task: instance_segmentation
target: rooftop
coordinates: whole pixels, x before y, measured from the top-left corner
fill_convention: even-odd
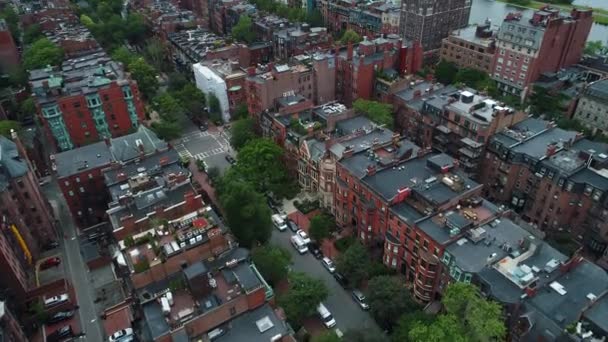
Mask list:
[[[585,96],[591,97],[604,102],[608,102],[608,80],[604,79],[591,83],[585,91]]]
[[[177,46],[193,61],[197,62],[206,56],[209,51],[230,47],[223,38],[203,29],[197,28],[195,29],[178,31],[169,34],[168,38],[171,43]]]
[[[74,175],[83,173],[97,168],[109,166],[114,159],[109,148],[105,142],[102,141],[64,152],[54,155],[54,164],[58,178],[68,177]]]
[[[20,177],[28,172],[28,166],[25,160],[22,160],[18,150],[16,144],[12,141],[3,136],[0,136],[0,191],[4,191],[8,185],[8,183],[11,179]]]
[[[496,32],[498,27],[492,27],[489,25],[485,26],[471,25],[453,32],[451,35],[465,41],[470,42],[479,46],[489,47],[493,44],[494,40],[493,35],[493,31]],[[478,34],[478,28],[482,28],[481,35]]]
[[[230,327],[225,335],[216,340],[219,342],[240,342],[244,341],[253,342],[265,342],[272,341],[275,336],[287,336],[290,332],[285,322],[285,318],[280,315],[267,304],[258,308],[242,315],[232,320]]]

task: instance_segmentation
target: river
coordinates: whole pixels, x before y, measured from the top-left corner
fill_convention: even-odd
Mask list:
[[[493,24],[500,25],[506,15],[510,12],[518,11],[521,12],[530,12],[533,10],[528,10],[516,7],[499,1],[483,0],[473,0],[469,24],[481,23],[487,18],[491,19]],[[604,42],[604,44],[608,45],[608,26],[598,24],[594,23],[588,37],[588,41],[594,41],[599,40]],[[575,4],[586,4],[608,9],[608,0],[576,0]],[[600,7],[599,3],[603,3]]]

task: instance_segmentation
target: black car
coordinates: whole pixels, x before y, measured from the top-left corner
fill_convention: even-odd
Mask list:
[[[311,254],[317,259],[319,259],[323,257],[323,255],[319,247],[315,242],[312,242],[308,244],[308,249]]]
[[[61,311],[56,313],[49,318],[46,323],[48,324],[52,324],[66,320],[70,318],[74,315],[74,311]]]
[[[296,223],[292,220],[290,219],[287,220],[287,225],[291,231],[296,232],[300,229]]]
[[[337,282],[344,288],[348,288],[348,281],[342,274],[338,272],[334,272],[333,275]]]
[[[236,160],[230,155],[226,155],[225,157],[226,161],[227,161],[232,165],[236,164]]]
[[[267,197],[267,204],[269,208],[270,208],[272,212],[277,213],[278,213],[278,209],[275,203],[271,198]]]
[[[52,241],[44,245],[43,249],[46,250],[51,250],[55,248],[59,247],[59,242],[55,241]]]
[[[55,331],[47,336],[47,341],[50,342],[55,342],[60,341],[66,338],[73,336],[73,333],[72,329],[70,325],[67,325]]]

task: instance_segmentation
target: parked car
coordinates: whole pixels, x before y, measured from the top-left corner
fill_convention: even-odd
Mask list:
[[[226,155],[225,157],[226,161],[230,163],[231,165],[235,165],[236,164],[236,160],[230,155]]]
[[[323,322],[323,323],[328,329],[333,327],[337,324],[331,313],[325,306],[323,303],[319,303],[318,307],[317,308],[317,312]]]
[[[43,249],[47,251],[59,247],[59,242],[55,241],[52,241],[44,245]]]
[[[337,282],[344,288],[348,288],[348,281],[341,273],[335,272],[334,271],[333,275]]]
[[[310,238],[309,238],[307,233],[300,229],[296,233],[302,240],[305,244],[309,244],[311,242]]]
[[[308,244],[308,248],[310,252],[315,258],[319,259],[323,256],[321,251],[319,247],[315,242],[312,242]]]
[[[363,310],[367,310],[369,309],[369,305],[367,304],[365,295],[360,291],[360,290],[356,289],[352,291],[352,297]]]
[[[40,270],[43,270],[58,266],[61,264],[61,259],[58,257],[51,257],[53,258],[49,258],[40,263]]]
[[[111,342],[115,342],[120,341],[120,342],[125,341],[131,341],[133,338],[133,329],[131,328],[127,328],[125,329],[119,330],[115,332],[109,337],[109,341]]]
[[[208,130],[208,126],[207,123],[202,123],[199,127],[200,130],[203,131],[203,132]]]
[[[290,240],[295,249],[301,254],[305,254],[308,250],[307,243],[306,245],[300,236],[296,234],[297,235],[292,235]]]
[[[49,317],[46,322],[48,325],[53,324],[69,319],[74,316],[74,311],[60,311]]]
[[[322,262],[323,266],[331,273],[334,273],[336,270],[336,268],[332,260],[327,257],[324,257],[321,262]]]
[[[69,297],[68,294],[62,294],[60,295],[51,297],[44,300],[44,306],[47,308],[59,305],[64,303],[68,301]]]
[[[285,223],[284,219],[278,214],[273,214],[271,218],[273,222],[273,225],[280,231],[284,231],[287,229],[287,225]]]
[[[207,336],[211,342],[226,334],[226,330],[222,328],[217,328],[212,330],[207,333]]]
[[[67,325],[63,327],[56,330],[52,333],[48,335],[46,339],[47,341],[48,342],[57,342],[67,338],[73,336],[73,331],[71,325]]]
[[[293,220],[289,219],[287,221],[287,225],[289,229],[293,232],[297,232],[300,228],[299,227]]]

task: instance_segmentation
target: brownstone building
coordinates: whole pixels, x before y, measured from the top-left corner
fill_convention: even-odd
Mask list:
[[[447,38],[443,39],[440,56],[441,59],[455,64],[460,68],[465,68],[474,69],[485,73],[489,75],[493,70],[495,47],[494,32],[491,23],[488,19],[484,24],[462,28],[451,33]]]

